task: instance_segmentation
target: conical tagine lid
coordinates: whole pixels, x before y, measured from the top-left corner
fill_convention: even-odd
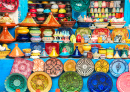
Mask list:
[[[15,47],[9,55],[11,57],[21,57],[25,55],[23,53],[18,46],[18,44],[15,44]]]
[[[31,13],[27,13],[27,15],[25,19],[18,25],[21,26],[28,26],[26,27],[35,26],[39,26],[39,24],[37,24],[33,18],[32,19]]]
[[[52,57],[58,57],[59,56],[56,51],[54,47],[52,50],[52,51],[49,56]]]
[[[54,17],[52,12],[50,12],[48,17],[44,23],[42,24],[41,25],[41,26],[52,27],[61,27],[61,23],[60,25],[58,22]]]

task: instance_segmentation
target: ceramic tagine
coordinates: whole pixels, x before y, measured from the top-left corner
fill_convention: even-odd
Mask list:
[[[3,43],[10,43],[16,40],[9,32],[7,27],[3,27],[3,30],[0,35],[0,42]]]
[[[121,57],[121,58],[125,59],[129,58],[128,57],[125,52],[124,52]]]
[[[49,56],[52,57],[58,57],[59,56],[56,51],[54,47],[52,50],[52,51]]]
[[[40,57],[45,58],[49,57],[45,50],[45,48],[43,48],[43,50],[40,56]]]
[[[81,58],[79,57],[83,56],[78,49],[78,46],[76,46],[76,48],[74,52],[71,56],[77,58]]]
[[[68,52],[65,47],[64,47],[61,53],[60,52],[60,57],[65,58],[69,57],[70,54]]]
[[[41,58],[39,57],[41,52],[42,51],[37,50],[33,50],[31,55],[30,58],[35,59]]]
[[[116,51],[116,55],[115,53],[114,58],[121,58],[118,53],[118,51]]]
[[[21,26],[25,26],[27,27],[34,26],[39,26],[39,24],[37,24],[33,18],[32,19],[31,13],[27,13],[27,15],[25,19],[19,24],[17,25]]]
[[[94,60],[95,59],[98,59],[100,56],[101,55],[97,53],[97,50],[93,55]]]
[[[11,57],[20,57],[24,56],[24,54],[20,49],[18,46],[18,44],[15,44],[15,47],[9,55]]]
[[[50,12],[48,17],[44,23],[42,24],[41,25],[41,26],[50,27],[61,27],[61,23],[60,25],[58,22],[54,17],[52,12]]]
[[[14,19],[13,21],[9,16],[9,13],[5,13],[3,17],[0,18],[0,26],[4,26],[3,27],[5,26],[11,28],[16,26],[15,21],[14,23]]]

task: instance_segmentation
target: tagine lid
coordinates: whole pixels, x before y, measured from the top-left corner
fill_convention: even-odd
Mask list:
[[[13,20],[9,17],[9,13],[5,13],[3,17],[0,18],[0,26],[2,26],[13,27],[17,25],[18,24],[15,24],[14,20]]]
[[[107,74],[102,72],[98,72],[93,74],[88,78],[88,80],[87,85],[89,90],[91,91],[89,92],[110,92],[112,88],[113,84],[111,77]]]
[[[16,40],[9,32],[7,27],[3,27],[3,30],[0,35],[0,42],[3,43],[10,43]]]
[[[50,27],[61,27],[61,23],[60,25],[59,23],[54,17],[52,12],[50,12],[48,17],[44,23],[42,24],[41,25],[41,26]]]
[[[82,76],[87,76],[91,75],[94,71],[94,63],[90,60],[92,59],[85,58],[80,59],[77,63],[76,66],[77,73],[78,73]]]
[[[69,56],[70,55],[66,49],[66,48],[65,46],[60,54],[60,56]]]
[[[39,26],[39,24],[37,24],[33,18],[32,19],[31,13],[27,13],[27,15],[25,19],[19,24],[17,25],[22,26],[30,27],[35,26]]]
[[[65,72],[70,71],[76,71],[76,62],[73,60],[67,60],[64,64],[64,70]]]
[[[38,90],[39,88],[40,92],[49,92],[50,88],[51,90],[52,84],[52,79],[51,78],[47,73],[43,72],[36,72],[32,74],[31,74],[29,78],[28,79],[27,83],[29,91],[32,92],[36,92],[37,88]]]
[[[123,73],[126,72],[128,72],[129,67],[128,66],[127,62],[125,60],[121,59],[116,59],[113,61],[112,62],[110,65],[110,71],[113,76],[118,77]]]
[[[109,64],[106,60],[100,59],[102,60],[98,60],[95,64],[95,71],[98,72],[102,72],[107,73],[109,69]]]

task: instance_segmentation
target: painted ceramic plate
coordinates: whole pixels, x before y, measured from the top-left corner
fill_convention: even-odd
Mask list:
[[[77,73],[78,73],[82,76],[88,76],[92,74],[94,70],[94,64],[91,60],[86,58],[83,58],[81,59],[77,62],[76,67]]]
[[[76,48],[77,45],[78,47],[78,49],[82,55],[84,52],[83,48],[84,44],[85,43],[74,43],[74,51]]]
[[[102,72],[107,73],[109,69],[109,64],[106,60],[100,59],[102,60],[98,60],[95,64],[95,71],[98,72]]]
[[[115,47],[115,49],[123,50],[124,48],[128,50],[129,50],[129,46],[126,44],[117,44]]]
[[[99,35],[97,36],[103,35],[107,35],[105,36],[110,37],[110,33],[109,29],[105,28],[97,28],[93,31],[93,35]]]
[[[76,71],[76,62],[73,60],[67,60],[64,64],[64,70],[65,72],[70,71]]]
[[[34,58],[33,63],[34,61],[33,72],[40,71],[44,71],[44,61],[41,59],[35,59]]]
[[[63,71],[63,64],[59,59],[55,58],[50,58],[52,59],[49,59],[45,62],[44,67],[44,71],[52,77],[56,77],[60,75]]]
[[[20,89],[21,92],[25,92],[27,88],[27,81],[25,77],[26,76],[21,75],[23,74],[14,73],[12,74],[11,74],[6,78],[5,85],[6,91],[10,92],[14,92],[17,90],[15,89]]]
[[[38,50],[42,52],[43,48],[45,48],[44,43],[40,42],[39,43],[31,42],[30,46],[32,51],[34,50]]]
[[[129,33],[127,29],[125,28],[115,28],[112,32],[111,36],[113,41],[115,40],[113,39],[117,36],[115,35],[120,35],[118,34],[122,35],[122,40],[128,39],[129,35]]]
[[[122,59],[115,59],[110,65],[110,71],[113,76],[118,77],[123,73],[126,72],[128,72],[129,67],[128,66],[127,62]]]
[[[43,72],[36,72],[32,74],[31,74],[29,78],[28,79],[27,83],[29,91],[32,92],[36,92],[37,88],[38,90],[39,88],[40,92],[47,92],[51,89],[52,85],[52,79],[51,78],[47,73]]]
[[[51,53],[53,48],[55,48],[55,49],[58,55],[59,53],[59,43],[46,43],[45,46],[45,50],[48,55]]]
[[[73,92],[77,91],[80,92],[81,88],[82,90],[83,85],[83,81],[81,76],[77,73],[72,71],[70,71],[63,73],[60,77],[58,82],[59,88],[60,88],[62,92]]]
[[[118,77],[118,78],[116,83],[118,91],[121,92],[129,92],[130,90],[130,72],[126,72],[122,74]]]
[[[87,86],[90,91],[91,92],[110,92],[112,88],[113,84],[111,77],[107,74],[102,72],[98,72],[93,74],[88,78]]]
[[[70,55],[72,55],[74,51],[74,47],[73,43],[61,43],[60,46],[60,54],[65,46],[66,49],[67,51]]]

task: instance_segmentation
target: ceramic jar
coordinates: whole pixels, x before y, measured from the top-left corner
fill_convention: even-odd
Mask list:
[[[112,48],[108,48],[107,51],[107,57],[108,59],[113,58],[114,54],[114,49]]]
[[[39,36],[41,33],[40,28],[36,27],[31,27],[30,29],[29,27],[30,33],[32,36]]]
[[[44,37],[51,37],[53,33],[51,29],[45,29],[44,33],[43,31]]]
[[[83,49],[85,51],[90,51],[91,49],[91,45],[89,44],[84,44]]]
[[[95,46],[91,48],[91,52],[94,54],[96,51],[98,54],[98,47]]]
[[[107,52],[105,48],[100,48],[99,50],[99,54],[105,54],[106,56],[106,52]]]

